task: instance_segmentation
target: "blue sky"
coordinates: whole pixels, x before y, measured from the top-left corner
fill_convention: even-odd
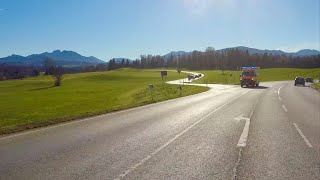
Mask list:
[[[171,51],[182,50],[186,51],[203,50],[209,46],[218,49],[240,45],[264,49],[280,49],[286,51],[295,51],[306,48],[320,50],[320,4],[319,0],[182,0],[0,0],[0,57],[16,54],[26,55],[59,49],[64,50],[73,50],[85,55],[92,55],[104,60],[116,57],[136,58],[143,54],[165,54]]]

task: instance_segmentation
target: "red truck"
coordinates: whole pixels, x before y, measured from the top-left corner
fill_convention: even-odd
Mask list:
[[[260,81],[259,80],[260,71],[260,67],[250,66],[251,67],[244,66],[246,67],[242,67],[242,72],[240,76],[240,83],[241,87],[246,86],[259,86]]]

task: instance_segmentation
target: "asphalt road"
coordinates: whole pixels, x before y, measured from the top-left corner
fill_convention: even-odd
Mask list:
[[[0,179],[311,179],[320,179],[320,93],[309,87],[294,87],[292,82],[270,82],[261,84],[260,88],[241,88],[237,86],[209,85],[212,89],[208,92],[110,114],[80,120],[49,127],[12,135],[0,137]]]

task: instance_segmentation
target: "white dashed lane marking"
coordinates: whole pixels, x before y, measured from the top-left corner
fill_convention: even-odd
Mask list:
[[[286,113],[287,112],[288,112],[287,108],[283,105],[282,106]]]
[[[281,86],[278,90],[278,95],[280,96],[281,87],[282,88],[285,86]]]
[[[278,98],[281,102],[282,100],[282,99],[280,95],[280,93],[281,89],[285,86],[281,86],[278,90],[277,92],[278,96]]]

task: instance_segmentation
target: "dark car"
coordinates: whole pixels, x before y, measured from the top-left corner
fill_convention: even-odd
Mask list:
[[[195,76],[193,75],[188,75],[188,81],[193,80],[191,79],[195,79]]]
[[[302,77],[296,77],[295,80],[294,86],[295,84],[295,86],[299,84],[305,86],[305,79]]]
[[[313,79],[311,77],[307,77],[305,81],[311,83],[313,83]]]

